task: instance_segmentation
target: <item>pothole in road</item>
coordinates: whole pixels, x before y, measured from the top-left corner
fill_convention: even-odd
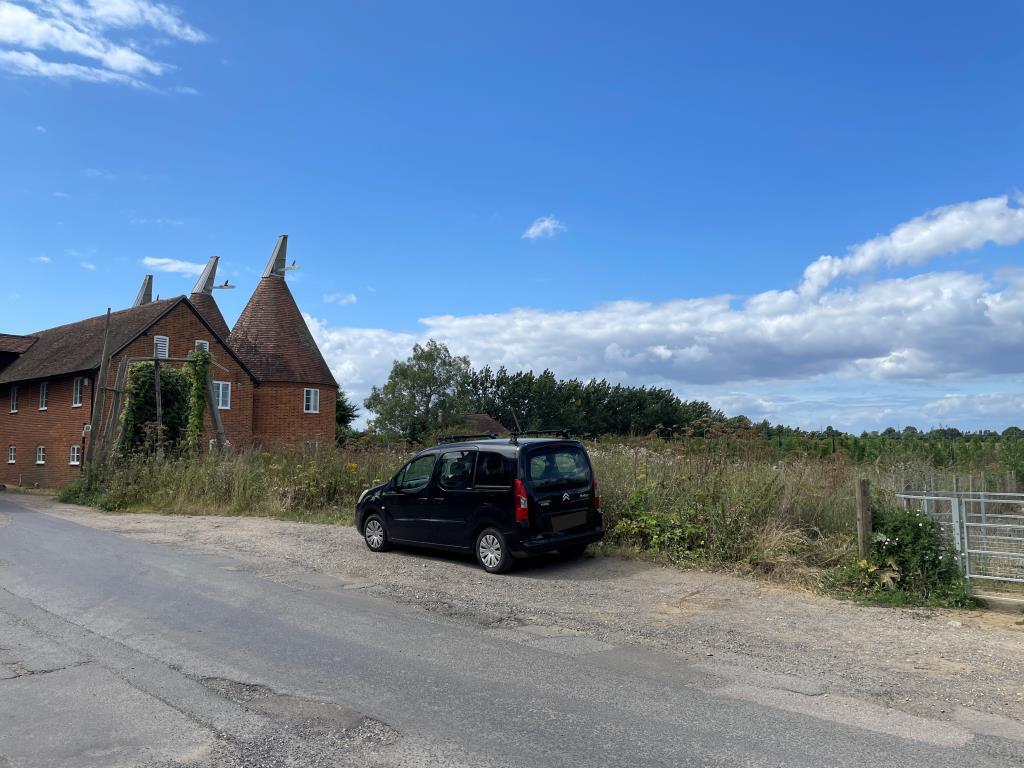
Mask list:
[[[307,765],[342,766],[362,764],[360,759],[398,742],[399,734],[391,726],[336,703],[279,693],[266,686],[213,677],[198,680],[207,688],[243,708],[266,716],[276,727],[254,740],[231,740],[212,763],[216,765],[245,765],[276,766]]]

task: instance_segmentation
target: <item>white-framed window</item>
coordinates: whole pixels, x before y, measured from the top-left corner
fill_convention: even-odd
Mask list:
[[[10,387],[10,413],[17,413],[18,409],[18,387],[15,385]]]
[[[16,464],[16,445],[9,445],[7,455],[7,464]]]
[[[75,408],[81,407],[83,402],[83,387],[84,381],[83,377],[77,377],[73,380],[72,401],[72,407]]]
[[[47,410],[48,404],[48,382],[41,382],[39,386],[39,410]]]
[[[304,413],[319,413],[320,407],[320,393],[319,389],[313,388],[304,388]]]
[[[154,358],[169,358],[169,339],[167,336],[157,335],[153,337],[154,339]]]
[[[46,450],[44,445],[38,445],[36,449],[36,465],[42,465],[46,463]]]
[[[213,387],[214,399],[219,410],[229,410],[231,406],[231,382],[213,381]]]
[[[81,465],[82,445],[70,445],[69,462],[70,465]]]
[[[209,341],[205,340],[198,339],[194,341],[195,345],[195,351],[209,351]]]

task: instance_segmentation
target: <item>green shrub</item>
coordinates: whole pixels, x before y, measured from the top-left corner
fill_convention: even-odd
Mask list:
[[[823,582],[828,590],[838,595],[878,602],[966,607],[977,605],[977,601],[970,596],[967,583],[960,571],[955,551],[938,523],[919,511],[884,506],[873,511],[873,536],[868,558],[838,568],[825,575]]]

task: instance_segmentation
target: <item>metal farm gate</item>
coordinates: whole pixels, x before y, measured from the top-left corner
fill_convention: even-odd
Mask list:
[[[994,591],[1024,598],[1024,494],[1016,493],[926,491],[897,493],[905,508],[918,509],[937,521],[949,535],[958,554],[961,568],[973,588],[977,587],[988,592]]]

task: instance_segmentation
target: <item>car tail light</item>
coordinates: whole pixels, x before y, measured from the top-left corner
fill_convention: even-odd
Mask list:
[[[522,481],[517,479],[514,486],[515,500],[515,521],[518,523],[527,523],[529,519],[528,510],[528,499],[525,487]]]
[[[598,479],[597,480],[596,474],[593,474],[593,484],[594,504],[594,508],[599,512],[601,508],[601,495],[600,495]]]

